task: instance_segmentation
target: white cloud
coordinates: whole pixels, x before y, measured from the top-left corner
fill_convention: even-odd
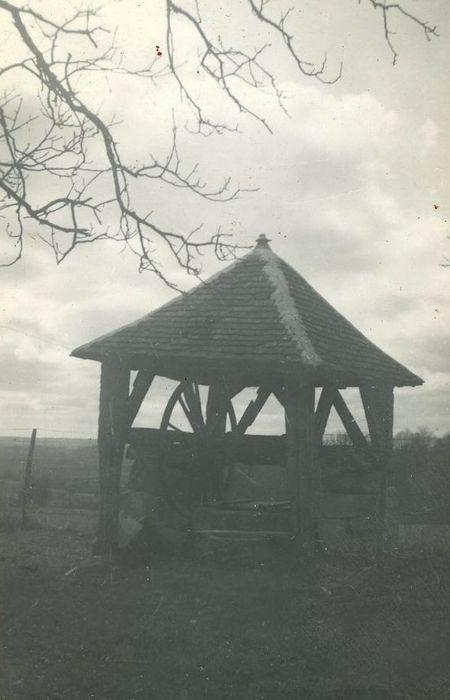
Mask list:
[[[326,298],[376,342],[427,380],[424,389],[398,391],[398,428],[426,424],[442,432],[448,424],[448,375],[445,368],[446,339],[449,325],[450,271],[438,266],[449,246],[445,209],[448,165],[441,144],[443,137],[442,119],[418,99],[419,115],[397,99],[400,78],[389,76],[393,83],[388,94],[383,75],[370,90],[346,84],[346,89],[290,80],[283,86],[291,96],[288,105],[291,117],[285,118],[268,100],[263,103],[275,132],[272,137],[244,118],[245,134],[199,140],[180,132],[180,149],[189,163],[201,162],[207,178],[220,183],[229,172],[242,185],[259,185],[260,192],[244,195],[230,205],[213,205],[159,188],[140,194],[139,204],[153,210],[163,225],[191,228],[204,220],[206,231],[234,231],[242,242],[250,245],[262,230],[273,239],[273,249],[300,271]],[[116,245],[98,244],[81,248],[57,269],[47,249],[28,239],[23,262],[4,271],[0,323],[22,332],[5,331],[0,353],[7,369],[8,383],[0,397],[11,429],[17,421],[69,429],[75,426],[95,434],[98,384],[98,366],[67,357],[70,349],[152,310],[174,295],[152,276],[136,274],[136,260]],[[129,156],[136,159],[148,150],[164,153],[168,145],[167,126],[177,96],[169,85],[162,82],[156,91],[123,84],[119,100],[114,93],[99,94],[107,109],[126,117],[119,133]],[[209,274],[220,266],[208,255],[203,266]],[[139,28],[141,41],[147,41],[148,24]],[[191,279],[182,279],[185,288],[193,283]],[[182,280],[179,271],[172,268],[175,278]]]
[[[437,124],[433,120],[429,118],[424,122],[420,128],[420,135],[423,139],[423,144],[426,149],[430,149],[436,145],[438,137],[439,130]]]

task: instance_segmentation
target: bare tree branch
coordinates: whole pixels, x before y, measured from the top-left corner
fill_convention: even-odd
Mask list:
[[[233,184],[227,174],[214,186],[201,174],[199,162],[189,165],[182,158],[175,115],[172,126],[172,142],[166,156],[146,155],[141,163],[129,163],[117,139],[117,123],[90,104],[83,91],[83,79],[90,75],[125,76],[131,80],[146,80],[156,85],[160,79],[174,79],[182,102],[192,115],[185,127],[188,131],[205,136],[240,130],[233,117],[247,116],[271,133],[272,128],[252,97],[267,92],[284,110],[284,96],[266,57],[271,46],[271,39],[251,48],[227,44],[226,39],[202,17],[206,5],[199,0],[166,0],[166,45],[157,48],[143,67],[128,68],[116,40],[97,9],[73,8],[59,14],[5,0],[0,0],[0,22],[15,32],[24,57],[0,67],[0,79],[9,81],[13,75],[17,86],[24,79],[34,84],[35,96],[34,113],[29,115],[20,90],[0,92],[0,216],[5,223],[3,230],[12,243],[12,256],[3,264],[12,265],[21,257],[27,235],[37,237],[51,248],[59,264],[79,245],[106,239],[119,241],[139,257],[139,271],[149,270],[174,289],[175,285],[158,258],[164,247],[187,274],[199,276],[202,253],[209,248],[222,260],[235,258],[241,247],[225,232],[204,233],[202,226],[174,230],[159,223],[161,217],[154,183],[178,193],[181,189],[206,202],[228,202],[251,190]],[[281,13],[267,0],[246,0],[248,15],[284,46],[289,57],[302,76],[330,84],[340,78],[342,66],[332,74],[325,57],[318,66],[300,55],[299,40],[289,28],[292,18],[291,9]],[[185,57],[176,55],[176,36],[181,24],[191,32],[192,46],[198,49],[198,72],[203,72],[212,90],[220,91],[231,110],[218,120],[192,89],[187,78]],[[427,40],[437,35],[436,29],[404,9],[400,3],[365,0],[383,16],[384,34],[395,60],[397,56],[391,40],[390,16],[397,14],[422,29]],[[136,195],[137,187],[145,186],[148,195],[144,199]]]
[[[366,0],[375,10],[380,12],[383,20],[384,36],[390,51],[391,51],[393,64],[395,65],[398,58],[398,54],[393,44],[392,37],[394,33],[390,27],[389,19],[391,15],[396,14],[403,17],[422,30],[427,41],[431,41],[432,38],[438,36],[437,27],[431,25],[426,21],[420,19],[412,13],[408,11],[399,3],[393,3],[381,0]],[[357,0],[361,4],[362,0]]]

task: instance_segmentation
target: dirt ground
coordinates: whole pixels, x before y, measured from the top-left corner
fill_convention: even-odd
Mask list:
[[[450,700],[450,564],[423,553],[391,557],[387,563],[386,589],[382,595],[376,590],[374,563],[355,559],[337,560],[323,558],[307,570],[285,552],[272,552],[264,561],[254,557],[159,559],[139,568],[123,567],[90,555],[95,512],[46,508],[34,516],[34,527],[24,533],[4,524],[0,536],[0,697],[5,700],[141,700],[388,700]]]

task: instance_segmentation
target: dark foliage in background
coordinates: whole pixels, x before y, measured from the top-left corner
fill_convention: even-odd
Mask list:
[[[401,519],[412,522],[437,523],[450,523],[450,432],[442,437],[437,437],[424,427],[417,432],[405,431],[397,434],[393,462],[394,481],[398,495]]]

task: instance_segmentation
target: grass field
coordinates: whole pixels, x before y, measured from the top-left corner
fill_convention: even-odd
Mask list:
[[[95,516],[94,511],[47,508],[34,512],[34,528],[22,532],[12,529],[0,533],[1,626],[0,631],[1,666],[0,697],[6,700],[38,700],[63,698],[69,700],[131,700],[135,698],[162,700],[263,700],[306,699],[379,700],[391,698],[446,700],[450,697],[450,565],[422,554],[407,558],[397,557],[389,561],[386,589],[381,596],[374,585],[375,569],[369,561],[323,559],[308,569],[277,553],[268,561],[233,559],[216,561],[194,558],[155,560],[146,567],[130,569],[90,555]]]
[[[38,482],[44,478],[54,489],[63,489],[81,492],[91,492],[96,489],[97,481],[97,447],[96,440],[59,438],[42,438],[38,433],[33,463],[33,481]],[[29,442],[30,437],[8,437],[0,436],[0,480],[23,482],[23,478]]]
[[[9,506],[9,516],[0,521],[0,697],[4,700],[397,700],[450,700],[450,559],[426,550],[388,558],[384,591],[377,590],[374,562],[353,557],[322,557],[308,567],[286,551],[269,551],[265,557],[230,551],[220,557],[184,556],[152,559],[147,567],[129,568],[90,554],[97,512],[92,508],[61,507],[50,500],[46,506],[32,506],[30,530],[19,531],[17,505]],[[52,486],[74,488],[83,479],[84,488],[95,475],[95,444],[73,446],[71,456],[62,447],[58,458],[37,452],[36,475],[53,468]],[[0,476],[14,482],[2,448]]]

